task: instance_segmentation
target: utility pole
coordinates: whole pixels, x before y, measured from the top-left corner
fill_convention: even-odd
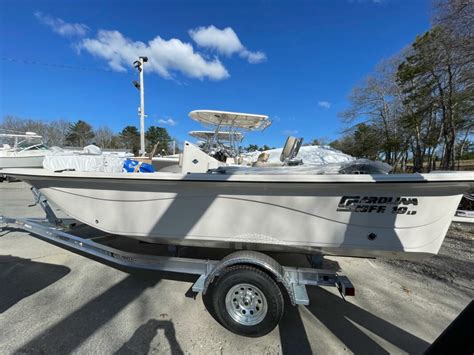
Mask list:
[[[145,114],[144,97],[144,63],[148,61],[147,57],[140,56],[138,60],[133,63],[134,67],[139,71],[139,78],[140,82],[132,81],[135,87],[140,90],[140,105],[139,109],[140,121],[140,148],[139,155],[144,157],[145,153],[145,125],[144,120],[146,116]]]

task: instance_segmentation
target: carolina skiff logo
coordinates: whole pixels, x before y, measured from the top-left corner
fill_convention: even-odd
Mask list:
[[[418,205],[418,199],[409,197],[395,197],[357,196],[343,196],[338,205],[337,211],[344,212],[373,213],[386,213],[399,214],[414,215],[418,212],[413,208]]]

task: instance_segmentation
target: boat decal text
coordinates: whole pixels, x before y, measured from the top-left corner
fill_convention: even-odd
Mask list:
[[[342,212],[373,213],[386,213],[399,214],[414,215],[418,212],[414,209],[418,204],[418,198],[407,197],[365,196],[343,196],[339,202],[337,209],[337,211]]]

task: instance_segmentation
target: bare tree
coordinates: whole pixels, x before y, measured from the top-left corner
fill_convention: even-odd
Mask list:
[[[112,130],[108,127],[104,126],[102,126],[94,130],[95,134],[95,142],[99,147],[103,149],[106,148],[112,148],[112,146],[114,142],[114,134]]]
[[[69,121],[63,119],[59,119],[51,122],[48,124],[45,135],[44,134],[45,141],[48,145],[52,146],[56,146],[63,147],[65,144],[67,132],[70,125]]]
[[[396,72],[398,65],[401,61],[400,56],[396,56],[380,63],[372,74],[368,76],[362,84],[354,88],[349,97],[351,104],[350,108],[340,114],[344,122],[351,123],[358,121],[367,123],[376,126],[381,133],[380,140],[385,160],[390,164],[394,164],[398,159],[401,154],[402,138],[403,131],[399,123],[401,107],[396,80]]]
[[[66,131],[70,124],[67,120],[61,119],[47,122],[47,121],[28,119],[8,115],[10,116],[5,116],[0,124],[0,129],[13,133],[35,132],[37,134],[42,136],[45,143],[50,146],[63,146],[65,141]]]
[[[473,100],[474,94],[474,2],[470,0],[439,0],[435,2],[433,22],[435,27],[439,28],[443,35],[440,42],[443,56],[440,64],[442,65],[447,73],[444,85],[447,93],[446,111],[448,115],[448,126],[445,130],[444,136],[446,147],[442,164],[443,168],[454,168],[455,162],[455,147],[457,136],[470,131],[474,123],[474,104]],[[467,137],[460,141],[465,142]],[[465,143],[461,143],[462,149]]]

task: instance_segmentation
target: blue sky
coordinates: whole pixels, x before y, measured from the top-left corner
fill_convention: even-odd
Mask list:
[[[416,36],[429,28],[430,1],[361,0],[345,1],[132,1],[20,1],[2,0],[0,7],[0,117],[8,114],[47,120],[62,118],[74,121],[82,118],[95,126],[107,125],[117,132],[127,125],[139,125],[137,110],[140,95],[130,82],[138,77],[131,67],[131,58],[145,53],[151,57],[145,78],[147,125],[165,125],[171,134],[181,140],[186,139],[188,131],[201,127],[187,117],[188,112],[197,109],[209,109],[268,114],[274,122],[264,133],[249,134],[245,142],[281,146],[287,134],[302,136],[307,141],[317,137],[336,138],[343,127],[337,115],[348,105],[347,97],[352,87],[363,79],[381,59],[389,57],[411,43]],[[63,69],[23,61],[87,68],[92,70]]]

